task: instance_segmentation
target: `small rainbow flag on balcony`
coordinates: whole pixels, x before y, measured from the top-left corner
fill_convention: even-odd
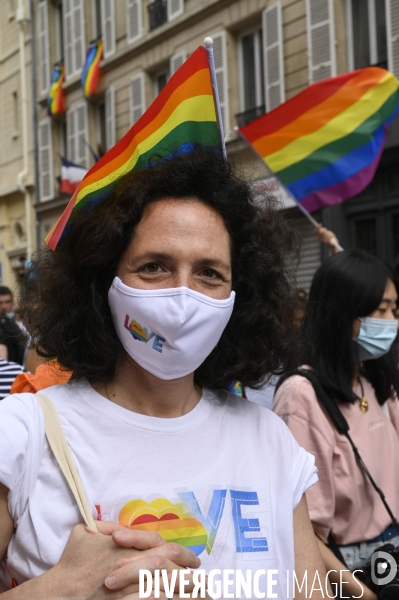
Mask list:
[[[243,127],[239,131],[299,203],[310,212],[337,204],[360,193],[372,180],[383,150],[387,132],[387,126],[399,112],[399,83],[396,77],[387,70],[375,67],[369,67],[315,83],[280,106]]]
[[[173,75],[153,103],[120,141],[112,148],[91,168],[82,181],[59,220],[46,238],[47,245],[54,251],[65,229],[71,227],[81,211],[90,210],[111,194],[117,181],[126,174],[143,169],[149,165],[154,155],[164,160],[173,154],[190,152],[194,147],[199,145],[209,148],[217,148],[225,155],[224,139],[213,59],[213,48],[200,46]]]
[[[47,98],[47,114],[50,116],[61,114],[65,112],[65,106],[62,85],[65,77],[64,66],[61,62],[55,65],[53,73],[51,80],[50,87]]]
[[[86,58],[82,71],[81,84],[85,97],[87,98],[96,93],[100,69],[100,63],[103,52],[103,43],[101,38],[90,43],[87,51]]]

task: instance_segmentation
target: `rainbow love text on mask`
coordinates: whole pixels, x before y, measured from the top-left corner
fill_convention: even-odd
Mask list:
[[[132,335],[134,339],[142,342],[147,343],[152,339],[154,339],[152,346],[152,348],[158,352],[162,353],[163,347],[166,340],[160,336],[152,332],[149,334],[147,329],[134,320],[131,320],[130,325],[129,323],[130,315],[126,315],[124,326]]]

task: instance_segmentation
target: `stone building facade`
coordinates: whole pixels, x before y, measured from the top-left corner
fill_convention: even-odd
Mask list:
[[[229,157],[239,165],[248,180],[261,182],[269,175],[266,168],[236,135],[235,128],[268,111],[305,88],[309,83],[359,67],[377,63],[399,72],[399,0],[320,0],[30,0],[36,45],[34,62],[38,148],[37,160],[38,176],[34,203],[35,228],[31,239],[43,240],[69,200],[69,196],[60,195],[58,181],[61,171],[61,156],[89,168],[94,162],[89,145],[97,152],[109,148],[124,135],[150,104],[170,76],[207,36],[213,37],[216,69]],[[356,225],[364,212],[378,212],[382,206],[399,206],[399,181],[395,182],[391,173],[387,201],[369,193],[315,216],[336,229],[345,247],[367,245],[369,230],[376,251],[391,259],[395,251],[394,242],[382,252],[372,223]],[[298,285],[308,288],[313,272],[322,259],[322,250],[314,235],[312,226],[288,198],[279,194],[288,218],[292,218],[303,239],[302,258],[298,274]],[[80,75],[88,43],[100,35],[104,40],[104,52],[97,94],[87,102],[80,85]],[[60,117],[49,118],[46,113],[46,96],[54,63],[64,60],[66,68],[65,95],[66,113]],[[385,191],[387,164],[393,161],[399,140],[393,128],[388,149],[376,178]],[[3,219],[8,232],[12,231],[11,216]],[[381,218],[376,229],[383,231]],[[0,212],[0,236],[3,221]],[[3,197],[0,190],[0,211]],[[30,131],[30,144],[34,134]]]
[[[20,0],[2,2],[0,14],[0,134],[0,282],[15,288],[23,275],[25,261],[34,244],[34,174],[32,112],[32,81],[29,6]]]

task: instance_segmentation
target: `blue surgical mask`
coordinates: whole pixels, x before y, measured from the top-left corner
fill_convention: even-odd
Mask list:
[[[379,358],[389,352],[398,332],[398,324],[397,320],[380,319],[367,317],[360,319],[361,325],[358,337],[354,340],[358,347],[358,353],[360,361]]]

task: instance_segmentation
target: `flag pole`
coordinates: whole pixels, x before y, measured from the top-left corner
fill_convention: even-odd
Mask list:
[[[221,112],[215,68],[214,62],[213,45],[213,39],[210,37],[206,37],[204,40],[204,47],[208,55],[208,61],[211,79],[211,83],[212,87],[216,112],[218,123],[219,132],[223,154],[224,158],[227,159],[227,155],[225,143],[224,126]]]
[[[268,164],[264,160],[257,151],[252,144],[250,144],[246,138],[241,132],[237,126],[235,126],[235,130],[241,138],[261,161],[265,163],[270,172],[278,181],[281,186],[287,194],[295,203],[304,215],[312,224],[316,229],[320,224],[312,216],[305,207],[298,202],[292,193],[287,187],[277,176],[270,168]],[[339,251],[343,251],[343,247],[337,242],[333,241],[330,243],[335,246]]]

